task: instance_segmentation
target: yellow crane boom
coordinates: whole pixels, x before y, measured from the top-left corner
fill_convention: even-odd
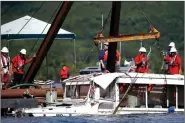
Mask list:
[[[104,37],[102,33],[99,33],[99,34],[95,36],[94,41],[95,45],[99,45],[98,44],[107,42],[110,43],[108,42],[113,42],[128,41],[139,40],[154,39],[159,39],[160,37],[160,32],[156,29],[153,27],[151,27],[151,31],[146,33],[136,34],[125,35],[117,36],[110,36]]]

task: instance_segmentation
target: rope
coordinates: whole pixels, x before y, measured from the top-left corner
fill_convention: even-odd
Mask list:
[[[28,54],[28,57],[30,53],[33,49],[37,43],[41,36],[41,35],[45,30],[49,23],[56,13],[62,2],[60,2],[60,3],[54,12],[51,17],[48,21],[47,24],[40,35],[37,40],[33,46],[30,50]]]
[[[94,49],[96,46],[99,54],[100,52],[100,51],[99,47],[94,45],[91,49],[88,54],[83,61],[84,64],[85,62],[93,51],[94,51]],[[78,72],[77,68],[76,71],[77,72]]]
[[[11,4],[1,15],[1,17],[7,12],[11,9],[9,8],[12,8],[13,4]]]
[[[168,97],[168,87],[166,75],[164,72],[163,74],[165,78],[164,82],[165,80],[165,82],[166,88],[165,86],[166,96],[166,100]],[[160,50],[158,51],[162,51],[162,50],[159,45],[159,44],[158,42],[158,47],[156,47]],[[163,68],[164,62],[164,61],[163,59],[162,66]],[[162,56],[161,53],[160,56]],[[167,101],[166,103],[168,103]]]
[[[23,86],[29,86],[40,87],[38,85],[34,84],[24,83],[26,84],[18,84],[14,86],[8,88],[8,89],[12,89]]]
[[[116,107],[113,113],[113,114],[117,114],[115,113],[117,112],[119,107],[120,107],[121,103],[125,97],[127,93],[128,93],[132,86],[137,80],[138,78],[137,77],[138,73],[137,73],[132,82],[133,83],[130,83],[129,87],[128,87],[121,100],[117,106]],[[131,79],[132,77],[126,73],[124,74],[128,75]],[[143,73],[143,75],[144,75],[144,74]]]
[[[88,54],[85,58],[83,62],[85,62],[90,55],[93,51],[95,46],[93,46]]]

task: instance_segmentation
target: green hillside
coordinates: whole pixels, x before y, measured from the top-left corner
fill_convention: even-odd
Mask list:
[[[74,2],[74,3],[62,27],[60,27],[76,34],[77,66],[75,71],[74,58],[73,41],[67,40],[55,40],[49,52],[48,57],[48,63],[46,66],[46,61],[44,61],[37,75],[36,79],[44,79],[49,78],[50,79],[59,80],[59,73],[62,64],[66,64],[70,66],[73,75],[77,74],[79,68],[82,68],[86,66],[92,66],[96,65],[98,52],[95,47],[85,62],[84,60],[94,46],[93,41],[94,36],[97,34],[101,27],[101,17],[103,13],[105,20],[111,8],[111,2]],[[161,37],[159,43],[161,49],[165,50],[171,41],[175,42],[179,53],[184,61],[184,54],[183,56],[184,46],[184,6],[183,2],[139,2],[139,4],[149,19],[155,27],[161,33]],[[135,34],[149,31],[149,24],[144,15],[143,15],[136,2],[122,2],[121,11],[120,28],[119,30],[120,34]],[[35,13],[42,3],[43,2],[1,2],[1,13],[3,14],[1,18],[1,24],[6,23],[27,15],[31,16]],[[49,21],[55,10],[62,2],[45,2],[41,9],[33,17],[47,22]],[[124,59],[133,58],[137,54],[140,46],[140,41],[133,41],[129,42],[122,43],[122,62]],[[36,42],[36,40],[30,40],[32,41],[24,40],[19,41],[11,41],[10,48],[10,56],[12,57],[18,53],[21,48],[26,48],[29,53],[31,49]],[[158,48],[154,48],[152,52],[150,61],[151,69],[156,73],[160,72],[162,61],[162,55]],[[153,40],[144,40],[143,43],[149,52],[149,48],[155,41]],[[107,37],[109,33],[110,23],[110,18],[108,18],[108,21],[103,33]],[[42,41],[43,40],[39,40],[36,45],[31,52],[31,56],[37,51]],[[8,45],[7,41],[2,41],[2,46],[6,46]],[[48,69],[48,77],[47,77],[47,67]],[[51,21],[48,23],[53,23]],[[29,67],[28,65],[26,69]]]

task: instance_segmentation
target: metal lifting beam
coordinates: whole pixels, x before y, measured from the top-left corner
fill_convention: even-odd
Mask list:
[[[110,31],[109,35],[112,36],[118,36],[119,28],[120,15],[121,5],[121,1],[115,1],[117,2],[112,2],[112,9],[111,20]],[[107,70],[110,72],[115,72],[115,63],[116,57],[115,53],[116,55],[117,46],[117,42],[112,42],[110,43],[109,44],[108,53],[107,66]]]
[[[51,26],[48,32],[39,49],[36,55],[36,57],[33,61],[31,65],[28,70],[23,79],[23,82],[32,83],[42,63],[54,40],[57,34],[65,19],[73,3],[73,1],[64,1],[61,6]]]
[[[122,42],[130,41],[139,40],[154,39],[159,39],[160,37],[160,32],[154,28],[152,28],[150,32],[146,33],[136,34],[125,35],[117,36],[109,36],[105,37],[101,34],[97,35],[94,39],[95,46],[96,45],[97,45],[101,43],[110,42],[119,42],[124,41]]]

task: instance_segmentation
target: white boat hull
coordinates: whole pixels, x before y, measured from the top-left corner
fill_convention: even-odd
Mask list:
[[[146,107],[139,107],[141,108],[133,107],[135,108],[127,107],[123,107],[125,108],[120,107],[116,113],[116,114],[120,115],[127,114],[136,114],[157,113],[179,112],[184,112],[184,109],[179,109],[178,106],[179,101],[178,100],[178,86],[183,86],[184,84],[184,76],[180,75],[176,75],[174,76],[170,75],[152,74],[130,73],[107,73],[109,74],[105,74],[94,77],[91,77],[91,82],[89,79],[88,82],[90,86],[86,99],[81,101],[77,103],[77,101],[73,99],[74,100],[66,100],[61,103],[66,104],[69,106],[64,105],[41,107],[40,108],[26,109],[23,110],[23,113],[28,114],[30,114],[36,117],[43,116],[67,116],[88,115],[112,115],[113,112],[116,107],[120,102],[119,91],[119,86],[117,86],[121,83],[138,84],[157,84],[161,85],[165,84],[170,85],[175,85],[176,95],[175,100],[176,98],[175,107],[175,108],[162,108],[162,106],[150,108],[148,105],[148,96],[147,85],[145,88],[145,100],[144,105],[146,105]],[[104,89],[105,90],[115,79],[114,88],[112,91],[114,96],[110,100],[104,99],[106,98],[101,99],[100,96],[100,87]],[[66,85],[70,86],[71,85],[82,85],[82,83],[79,84],[80,80],[76,81],[71,81],[67,82],[66,80]],[[136,77],[137,76],[137,81],[133,81]],[[99,86],[95,86],[96,83]],[[167,103],[167,107],[170,105]],[[167,102],[170,100],[168,99],[167,98]],[[64,99],[68,98],[65,98],[65,94]],[[66,88],[65,91],[67,90]],[[68,103],[70,102],[71,104]]]
[[[24,113],[33,115],[35,117],[42,117],[46,116],[47,117],[64,116],[72,116],[89,115],[112,115],[113,111],[113,109],[98,109],[98,105],[95,105],[91,107],[90,104],[88,107],[87,105],[85,106],[74,107],[72,106],[71,108],[65,107],[50,107],[42,108],[28,109],[24,110]],[[140,114],[155,113],[153,114],[162,113],[168,113],[169,111],[169,109],[167,108],[119,108],[119,109],[116,114],[118,115],[135,114]],[[180,112],[183,113],[184,111],[184,109],[174,109],[175,114],[176,113]]]

